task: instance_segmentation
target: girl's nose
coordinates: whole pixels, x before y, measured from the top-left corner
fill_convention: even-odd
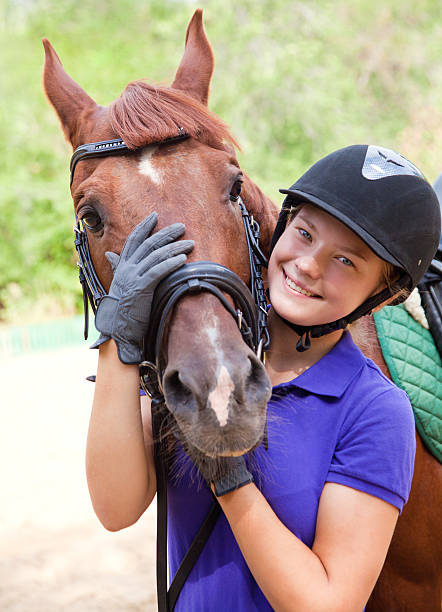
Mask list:
[[[321,271],[319,263],[316,257],[309,255],[305,255],[297,258],[295,264],[301,273],[308,276],[312,279],[316,280],[320,278]]]

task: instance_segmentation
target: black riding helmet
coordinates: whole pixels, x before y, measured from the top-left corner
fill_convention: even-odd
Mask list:
[[[370,313],[372,309],[405,287],[411,291],[422,278],[437,250],[441,233],[441,213],[436,193],[417,167],[404,157],[387,148],[371,145],[353,145],[334,152],[318,161],[289,189],[279,189],[286,195],[270,245],[270,253],[286,227],[287,217],[292,206],[305,202],[312,203],[341,221],[355,233],[382,259],[394,265],[400,272],[400,276],[393,284],[367,300],[345,318],[311,327],[300,326],[282,319],[301,336],[296,350],[305,351],[310,345],[310,336],[314,338],[343,328],[360,317]],[[394,303],[400,303],[405,298],[399,299]]]

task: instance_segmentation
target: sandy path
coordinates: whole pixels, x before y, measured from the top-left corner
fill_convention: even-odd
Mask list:
[[[155,508],[149,509],[135,526],[118,533],[108,533],[96,519],[89,500],[84,469],[84,450],[93,388],[93,384],[85,381],[85,376],[95,372],[97,353],[84,347],[32,354],[0,360],[0,471],[1,475],[0,532],[0,610],[10,612],[57,612],[62,611],[85,612],[106,611],[110,612],[155,611]]]

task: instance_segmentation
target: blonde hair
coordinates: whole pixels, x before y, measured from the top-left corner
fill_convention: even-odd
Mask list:
[[[302,203],[297,203],[299,204],[291,204],[290,208],[287,215],[286,227],[289,225],[300,211],[303,205]]]
[[[400,269],[387,261],[383,260],[382,276],[382,280],[390,291],[391,297],[387,299],[387,301],[380,306],[382,307],[387,305],[391,302],[399,299],[403,301],[408,298],[410,294],[410,290],[407,288],[403,288],[395,292],[394,291],[394,284],[398,279],[401,273]]]

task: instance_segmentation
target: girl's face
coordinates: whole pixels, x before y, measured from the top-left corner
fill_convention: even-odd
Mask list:
[[[272,306],[280,316],[298,325],[309,326],[331,322],[347,315],[364,302],[366,298],[380,291],[385,285],[382,274],[384,263],[356,234],[335,218],[313,205],[306,203],[288,225],[274,248],[269,262],[268,275],[271,300]]]

